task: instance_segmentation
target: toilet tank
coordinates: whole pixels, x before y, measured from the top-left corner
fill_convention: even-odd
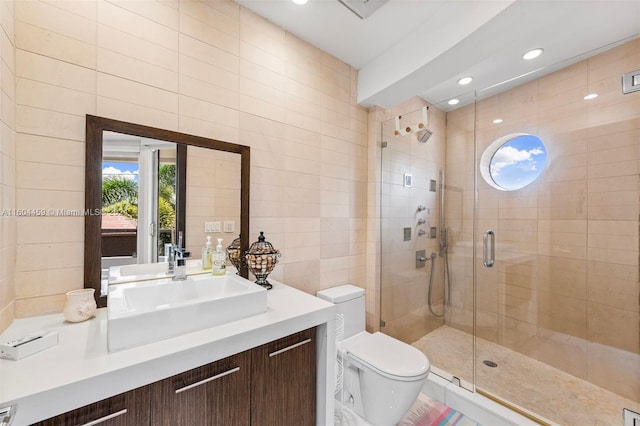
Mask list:
[[[348,338],[365,330],[365,302],[364,291],[362,288],[352,285],[343,285],[323,290],[317,292],[317,297],[330,302],[336,305],[336,314],[344,314],[344,339]]]

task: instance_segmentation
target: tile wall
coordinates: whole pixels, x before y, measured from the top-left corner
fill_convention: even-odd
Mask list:
[[[13,1],[0,1],[0,159],[1,163],[0,168],[0,331],[5,329],[13,320],[15,313],[15,270],[16,248],[16,219],[15,212],[11,210],[16,208],[16,158],[15,123],[15,83],[14,22],[15,5]]]
[[[640,291],[639,262],[640,170],[640,92],[626,95],[621,94],[621,74],[640,68],[640,39],[635,39],[598,55],[496,96],[477,102],[475,117],[472,105],[447,114],[447,168],[449,185],[460,189],[462,195],[449,194],[447,221],[454,224],[451,261],[452,275],[460,278],[450,324],[466,331],[471,331],[473,298],[471,286],[463,287],[473,277],[472,238],[474,160],[473,156],[474,124],[476,128],[478,157],[496,138],[510,133],[523,132],[539,135],[548,151],[546,169],[538,181],[516,192],[495,191],[478,176],[478,237],[486,228],[496,230],[498,252],[497,267],[488,270],[477,261],[477,331],[479,336],[525,354],[633,400],[640,400]],[[600,94],[595,100],[586,101],[582,98],[591,91]],[[491,123],[497,117],[505,121],[498,125]]]
[[[83,209],[84,201],[84,116],[91,114],[244,144],[251,146],[251,241],[263,230],[283,255],[272,276],[310,293],[337,284],[350,282],[364,287],[366,277],[367,181],[367,111],[356,104],[356,70],[228,0],[203,1],[93,0],[78,2],[56,0],[15,2],[15,20],[5,20],[15,27],[16,111],[16,205],[21,208]],[[17,258],[15,264],[15,317],[23,317],[62,310],[65,292],[83,286],[83,221],[81,217],[26,218],[7,228],[17,233]],[[2,301],[14,299],[11,273],[5,280],[3,267]],[[10,97],[14,87],[3,79],[3,99]],[[3,176],[3,193],[12,191],[11,178]],[[13,62],[3,54],[3,75]],[[2,16],[14,11],[4,2]],[[11,164],[10,145],[3,158]],[[12,45],[5,35],[2,47]]]

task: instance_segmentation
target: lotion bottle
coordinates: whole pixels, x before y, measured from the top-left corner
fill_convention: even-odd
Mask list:
[[[226,274],[226,254],[222,246],[223,238],[217,238],[218,244],[215,251],[212,254],[212,274],[216,276],[221,276]]]
[[[202,250],[202,270],[212,270],[212,261],[213,249],[211,240],[211,236],[206,236],[207,240]]]

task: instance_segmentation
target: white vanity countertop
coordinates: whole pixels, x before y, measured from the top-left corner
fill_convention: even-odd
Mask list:
[[[2,342],[41,330],[57,331],[59,335],[58,345],[17,361],[0,359],[0,408],[17,404],[17,410],[13,425],[20,426],[44,419],[159,380],[249,349],[305,329],[329,322],[333,324],[335,306],[318,298],[280,283],[271,281],[275,287],[267,293],[267,313],[129,349],[113,352],[107,352],[107,312],[105,308],[97,310],[95,318],[81,323],[67,323],[61,313],[17,320],[0,336]]]

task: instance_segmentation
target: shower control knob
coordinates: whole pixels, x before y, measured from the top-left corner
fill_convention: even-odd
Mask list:
[[[427,208],[426,207],[422,205],[418,205],[417,211],[420,212],[425,211]]]
[[[417,261],[422,262],[426,262],[427,258],[423,256],[417,256],[416,259]]]
[[[424,218],[419,218],[418,221],[418,225],[421,225],[427,222],[425,220]]]

